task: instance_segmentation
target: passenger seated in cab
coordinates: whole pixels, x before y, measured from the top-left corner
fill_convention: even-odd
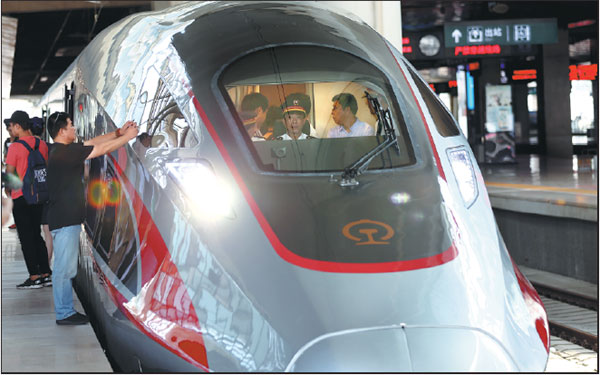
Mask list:
[[[267,115],[267,109],[269,105],[268,100],[263,94],[259,93],[252,93],[244,96],[242,100],[241,107],[241,112],[252,112],[256,122],[258,131],[260,132],[265,122]]]
[[[276,137],[274,131],[276,127],[281,129],[278,135],[285,133],[285,128],[283,124],[283,117],[282,110],[281,106],[270,106],[267,111],[266,117],[265,121],[263,125],[260,129],[266,140],[271,140]]]
[[[286,133],[276,138],[278,140],[297,140],[312,139],[313,137],[304,133],[303,130],[307,122],[307,117],[310,110],[310,99],[307,95],[299,93],[294,93],[287,96],[283,105],[283,119],[286,130]]]
[[[329,130],[328,134],[328,138],[356,137],[359,136],[372,136],[375,132],[373,127],[368,124],[361,121],[356,117],[358,106],[356,99],[351,93],[340,93],[332,98],[332,102],[334,103],[332,110],[332,117],[337,126]]]

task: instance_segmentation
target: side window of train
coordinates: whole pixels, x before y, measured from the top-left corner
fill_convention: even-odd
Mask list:
[[[144,82],[143,90],[138,98],[133,111],[133,119],[139,124],[140,132],[132,147],[143,162],[149,152],[154,150],[195,147],[198,143],[196,136],[190,127],[181,110],[157,72],[151,69]]]
[[[442,103],[437,97],[424,83],[416,73],[409,69],[411,75],[419,91],[425,102],[433,120],[437,130],[442,137],[447,137],[456,136],[461,134],[455,121],[451,116]]]

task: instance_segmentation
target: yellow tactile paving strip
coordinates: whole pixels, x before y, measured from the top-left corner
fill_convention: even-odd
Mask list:
[[[574,188],[570,188],[547,186],[537,185],[517,184],[505,183],[489,182],[485,182],[486,186],[492,187],[507,188],[521,189],[534,190],[548,191],[567,192],[572,193],[593,195],[597,195],[597,190],[580,189]]]

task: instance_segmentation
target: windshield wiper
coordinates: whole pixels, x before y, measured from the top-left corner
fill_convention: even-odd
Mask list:
[[[340,186],[354,186],[359,184],[356,178],[366,170],[371,161],[391,146],[394,145],[399,156],[400,150],[396,135],[391,123],[391,117],[389,109],[383,109],[380,104],[378,99],[365,91],[365,95],[371,108],[377,117],[378,120],[377,135],[381,134],[383,128],[385,140],[380,144],[368,152],[349,166],[345,168],[341,177]]]

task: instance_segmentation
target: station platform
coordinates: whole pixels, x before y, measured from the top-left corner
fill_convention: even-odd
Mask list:
[[[597,222],[598,180],[598,171],[597,160],[590,156],[575,156],[571,159],[549,158],[536,155],[518,155],[516,164],[481,164],[480,168],[484,178],[492,207],[512,211],[557,217],[571,218]]]
[[[568,277],[598,285],[598,172],[597,157],[589,156],[575,156],[565,159],[542,157],[535,155],[519,155],[515,164],[481,164],[480,167],[498,226],[510,253],[516,263],[530,268]]]
[[[16,285],[22,283],[28,275],[16,231],[3,227],[2,232],[2,264],[1,268],[2,282],[1,315],[2,319],[1,342],[1,373],[14,372],[41,373],[97,372],[104,373],[113,371],[101,347],[90,324],[79,326],[58,326],[55,321],[52,287],[24,290],[16,289]],[[83,313],[82,307],[74,292],[75,309]]]
[[[550,216],[571,218],[589,221],[598,221],[598,169],[597,160],[590,156],[580,156],[574,155],[572,159],[547,158],[536,155],[518,155],[516,164],[483,164],[479,166],[483,175],[492,207],[513,211]]]

